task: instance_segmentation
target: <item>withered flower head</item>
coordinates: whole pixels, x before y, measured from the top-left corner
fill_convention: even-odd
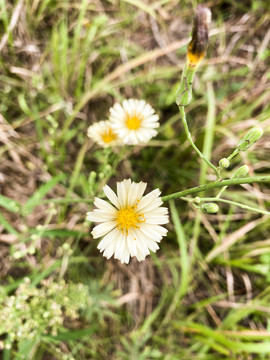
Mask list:
[[[211,11],[207,8],[201,5],[197,5],[196,12],[193,25],[192,34],[192,39],[188,46],[187,56],[190,66],[194,66],[198,65],[203,58],[205,54],[207,48],[208,42],[208,26],[211,21]]]

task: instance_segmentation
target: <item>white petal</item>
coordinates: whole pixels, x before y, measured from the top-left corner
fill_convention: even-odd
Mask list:
[[[112,230],[117,225],[116,221],[109,221],[100,224],[94,227],[92,231],[92,235],[94,238],[98,238],[106,234]]]
[[[103,256],[107,258],[108,259],[110,259],[114,253],[115,251],[117,239],[114,240],[114,241],[110,243],[110,244],[105,250],[103,254]]]
[[[145,234],[143,234],[143,239],[146,245],[151,251],[156,252],[159,248],[159,247],[156,241],[150,237]]]
[[[131,228],[129,231],[129,235],[127,237],[127,245],[131,256],[136,256],[137,252],[137,251],[136,236],[133,230]]]
[[[123,254],[125,251],[125,247],[127,247],[126,240],[126,236],[122,234],[118,237],[118,239],[116,245],[114,257],[116,259],[122,260]]]
[[[106,235],[100,242],[97,247],[101,252],[105,250],[112,242],[116,241],[116,240],[119,235],[119,230],[115,229],[114,229]]]
[[[146,188],[147,184],[148,183],[140,182],[139,184],[138,195],[137,193],[138,200],[140,200]]]
[[[138,230],[135,233],[136,237],[137,247],[137,251],[139,250],[142,254],[142,255],[146,256],[150,254],[149,250],[145,242],[144,241],[144,237],[143,233]]]
[[[154,215],[152,216],[159,215],[167,215],[168,213],[168,208],[164,207],[158,207],[155,209],[148,210],[148,208],[143,210],[144,215],[147,216],[147,215],[151,216]]]
[[[140,231],[141,231],[147,235],[149,237],[153,238],[153,240],[158,241],[160,241],[164,235],[165,237],[168,231],[167,229],[159,225],[155,224],[140,223]]]
[[[104,200],[101,199],[96,197],[94,201],[94,205],[98,208],[106,212],[113,214],[115,214],[115,210],[116,210],[113,206]]]
[[[137,251],[137,255],[136,256],[138,261],[140,262],[145,259],[146,256],[143,255],[139,249]]]
[[[137,210],[139,212],[148,213],[146,214],[151,214],[151,212],[157,210],[163,202],[162,201],[160,197],[156,198],[154,198],[144,206]]]
[[[146,243],[146,244],[151,251],[155,253],[159,248],[158,244],[155,241],[148,238],[144,238],[144,240]]]
[[[128,204],[129,206],[133,206],[137,204],[137,201],[141,199],[141,196],[142,190],[144,191],[146,184],[144,185],[140,185],[145,183],[138,183],[132,182],[132,183],[129,189],[128,194]]]
[[[119,209],[119,205],[120,205],[117,197],[114,191],[107,185],[106,184],[103,188],[103,190],[108,199]]]
[[[146,117],[143,123],[143,127],[144,126],[147,124],[151,123],[155,123],[156,126],[159,127],[159,123],[158,122],[159,118],[158,115],[151,115],[148,117]]]
[[[155,200],[157,199],[160,194],[161,193],[159,189],[155,189],[143,197],[138,204],[137,208],[137,212],[140,212],[148,206]],[[161,199],[157,201],[160,202],[161,200],[161,205],[162,203]],[[146,210],[148,210],[147,208]]]
[[[120,208],[126,207],[127,205],[127,200],[128,202],[127,196],[127,192],[131,184],[131,180],[129,178],[128,180],[124,180],[121,182],[117,182],[117,195],[119,200]]]
[[[169,221],[169,217],[166,215],[160,215],[156,216],[152,216],[146,217],[146,219],[145,223],[148,224],[161,224],[159,225],[167,224]]]
[[[124,263],[128,264],[129,263],[130,255],[129,251],[127,247],[125,247],[123,253],[122,257],[120,261],[122,262],[120,263]]]
[[[111,220],[115,220],[116,216],[114,215],[105,213],[104,211],[95,209],[93,212],[88,212],[86,218],[88,221],[95,222],[106,222]]]

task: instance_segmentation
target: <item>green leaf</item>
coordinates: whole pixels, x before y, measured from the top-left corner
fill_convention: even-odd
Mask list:
[[[64,332],[59,334],[55,336],[44,336],[45,339],[49,340],[68,341],[80,339],[85,336],[93,333],[97,330],[97,326],[92,326],[91,328],[73,331]]]
[[[0,212],[0,222],[5,229],[11,234],[18,235],[18,233],[9,223]]]
[[[36,338],[37,339],[29,340],[24,340],[18,343],[18,351],[16,354],[15,360],[23,360],[33,358],[39,344],[40,340]]]
[[[0,206],[4,207],[6,209],[11,212],[17,213],[20,209],[21,204],[20,203],[2,195],[0,195]]]
[[[24,215],[28,215],[28,214],[32,213],[35,208],[50,190],[57,184],[61,181],[65,179],[65,174],[62,174],[52,178],[51,180],[44,184],[31,196],[23,207],[22,211]]]

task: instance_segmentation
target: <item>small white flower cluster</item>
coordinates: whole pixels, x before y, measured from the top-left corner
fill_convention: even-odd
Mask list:
[[[152,107],[143,100],[130,99],[122,101],[122,105],[117,102],[109,111],[110,113],[109,120],[97,122],[89,127],[87,133],[88,137],[96,142],[103,147],[128,144],[126,145],[132,145],[145,144],[153,137],[157,135],[157,129],[159,126],[159,118]]]
[[[8,333],[10,342],[34,338],[49,334],[53,336],[57,335],[63,324],[66,317],[77,319],[82,308],[85,308],[88,300],[88,288],[82,284],[68,284],[63,280],[56,282],[51,279],[43,280],[38,288],[32,285],[29,278],[25,278],[23,282],[18,287],[14,295],[10,296],[2,296],[0,290],[0,337]]]

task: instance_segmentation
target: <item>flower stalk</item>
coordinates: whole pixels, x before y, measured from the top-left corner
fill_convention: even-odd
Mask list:
[[[208,184],[202,185],[188,189],[165,196],[161,198],[163,202],[165,202],[171,200],[178,199],[185,196],[199,193],[205,191],[218,188],[225,186],[239,185],[243,184],[258,183],[270,183],[270,177],[269,175],[267,176],[257,176],[245,178],[236,178],[224,180],[216,181]]]
[[[217,167],[214,166],[205,156],[197,147],[193,141],[190,133],[186,119],[185,111],[184,106],[179,106],[180,114],[181,114],[181,118],[184,128],[187,138],[189,141],[194,150],[195,150],[202,160],[206,162],[208,166],[212,168],[214,171],[217,177],[217,179],[220,179],[220,173]]]

